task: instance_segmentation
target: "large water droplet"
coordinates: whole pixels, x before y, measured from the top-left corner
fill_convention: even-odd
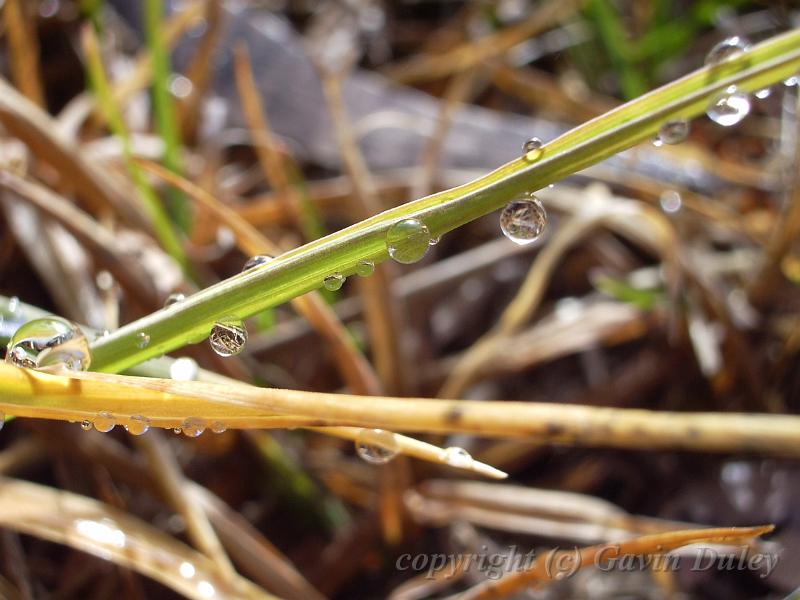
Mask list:
[[[543,144],[542,140],[536,137],[533,137],[526,141],[523,147],[523,155],[526,161],[532,162],[541,157]]]
[[[388,252],[392,258],[398,262],[405,264],[415,263],[424,257],[428,249],[431,236],[427,226],[416,218],[408,218],[400,221],[391,226],[387,232],[386,243]]]
[[[449,465],[458,468],[468,469],[473,465],[474,460],[470,454],[465,449],[458,447],[449,447],[442,451],[442,459]]]
[[[366,277],[371,275],[375,271],[375,266],[373,262],[368,260],[362,260],[357,263],[355,271],[358,276],[362,277]]]
[[[331,291],[335,291],[340,289],[345,281],[345,277],[340,273],[333,273],[333,274],[326,276],[323,281],[323,284],[325,288]]]
[[[183,421],[181,428],[184,434],[188,437],[198,437],[205,431],[206,427],[205,421],[199,418],[193,417],[189,417]]]
[[[390,461],[397,455],[399,448],[395,435],[391,432],[380,429],[362,429],[359,433],[355,442],[357,454],[365,461],[372,464],[384,464]]]
[[[543,233],[547,223],[547,217],[545,209],[540,200],[531,194],[529,197],[511,201],[502,211],[500,217],[500,224],[503,234],[512,241],[521,245],[533,242]]]
[[[103,411],[96,415],[93,421],[94,428],[100,432],[108,432],[112,430],[116,424],[116,419],[109,412]]]
[[[213,421],[210,428],[212,432],[217,434],[224,433],[227,428],[224,422],[220,421]]]
[[[742,121],[749,112],[751,107],[749,96],[744,93],[733,91],[729,91],[716,99],[709,107],[706,112],[709,118],[716,123],[723,126],[732,126],[737,124]]]
[[[682,120],[675,120],[664,123],[661,127],[656,137],[653,141],[654,145],[659,146],[663,144],[673,145],[685,141],[688,136],[690,127],[688,121]]]
[[[734,58],[740,55],[748,49],[750,45],[748,41],[744,38],[739,36],[733,36],[720,42],[711,49],[707,55],[705,60],[705,64],[710,66],[719,64],[723,62]]]
[[[170,366],[170,378],[177,381],[191,381],[196,380],[199,372],[199,367],[196,361],[189,357],[182,357],[175,360]]]
[[[131,435],[142,435],[148,431],[150,427],[150,423],[147,417],[140,415],[133,415],[125,426],[125,428]]]
[[[229,318],[215,323],[210,335],[210,344],[215,353],[220,356],[227,357],[239,354],[245,347],[247,340],[247,332],[241,320],[236,318]]]
[[[88,340],[77,325],[60,317],[51,316],[32,320],[20,326],[10,338],[5,359],[9,363],[20,367],[33,368],[60,367],[75,371],[86,371],[91,361]]]
[[[136,337],[136,344],[138,348],[143,349],[149,345],[150,341],[150,335],[145,332],[139,332]]]
[[[185,300],[185,295],[182,293],[173,293],[168,296],[165,302],[164,307],[166,308],[173,305],[181,302]]]
[[[247,260],[244,265],[242,270],[243,272],[255,267],[257,267],[267,263],[273,259],[273,257],[268,255],[255,255]]]

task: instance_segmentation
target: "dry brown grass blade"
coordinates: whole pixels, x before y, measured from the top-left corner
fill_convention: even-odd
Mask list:
[[[192,84],[192,89],[188,97],[183,100],[179,116],[182,135],[182,139],[191,140],[195,138],[196,128],[199,121],[202,100],[211,82],[213,70],[214,51],[218,44],[222,28],[221,5],[220,0],[212,0],[207,3],[205,14],[206,30],[199,42],[190,63],[186,68],[185,75]]]
[[[556,114],[565,116],[576,122],[586,121],[615,108],[619,104],[612,99],[595,93],[589,98],[582,97],[576,98],[565,90],[565,86],[547,72],[531,68],[515,68],[502,64],[492,64],[492,82],[500,90],[523,101],[536,109],[544,109]]]
[[[239,44],[235,51],[234,70],[237,88],[245,118],[248,124],[254,148],[260,165],[270,185],[284,206],[284,210],[291,215],[296,225],[300,226],[301,218],[296,198],[289,183],[283,158],[277,148],[277,143],[266,115],[262,108],[262,100],[256,84],[248,51],[244,44]]]
[[[387,72],[390,77],[401,83],[412,83],[436,79],[471,69],[482,62],[506,52],[518,44],[544,31],[570,15],[582,4],[582,0],[550,0],[537,7],[530,16],[520,23],[474,42],[465,43],[440,54],[415,56],[404,63],[393,67]]]
[[[560,557],[566,557],[571,567],[571,571],[591,566],[610,558],[632,555],[659,555],[690,544],[711,543],[740,544],[769,532],[775,528],[771,525],[754,527],[728,528],[714,528],[671,532],[651,535],[612,544],[604,544],[581,549],[577,551],[555,550],[535,561],[531,568],[509,574],[495,581],[487,581],[451,598],[454,600],[486,600],[506,598],[534,584],[541,584],[559,579],[564,573],[553,570],[552,565],[564,564]]]
[[[496,326],[476,342],[458,361],[437,395],[446,398],[459,398],[474,380],[478,369],[507,343],[509,337],[532,318],[542,300],[548,283],[558,263],[568,250],[598,228],[605,226],[660,255],[674,279],[670,282],[675,290],[676,254],[675,233],[667,220],[657,211],[651,207],[629,202],[619,202],[603,197],[603,192],[599,190],[592,192],[597,206],[576,215],[561,225],[539,254],[515,297],[503,312]]]
[[[89,250],[99,266],[108,269],[123,286],[132,292],[132,297],[141,303],[143,307],[149,309],[160,304],[161,299],[148,274],[140,268],[139,262],[132,261],[119,248],[114,234],[64,198],[44,186],[6,171],[0,171],[0,187],[12,192],[22,201],[28,202],[40,211],[60,223]]]
[[[17,88],[34,103],[41,107],[45,106],[44,91],[42,86],[39,60],[39,46],[35,20],[31,21],[25,14],[25,6],[18,0],[8,0],[2,8],[9,49],[12,76]]]
[[[292,304],[300,314],[307,318],[312,325],[331,346],[339,369],[343,379],[352,390],[362,394],[380,394],[381,386],[369,363],[355,347],[344,327],[318,293],[311,293],[292,299]],[[233,231],[240,248],[248,257],[263,254],[275,256],[282,252],[281,248],[269,240],[235,212],[217,200],[214,196],[183,178],[154,163],[140,160],[138,164],[148,171],[184,192],[188,196],[200,203],[210,212]]]
[[[275,598],[240,576],[229,583],[209,559],[127,513],[92,499],[32,483],[2,477],[0,481],[0,523],[3,527],[69,546],[134,570],[159,582],[185,597],[197,600],[207,600],[211,598],[262,599]]]
[[[19,93],[5,81],[0,78],[0,121],[10,133],[26,144],[36,158],[53,167],[59,174],[64,184],[77,191],[93,212],[112,211],[132,226],[149,230],[149,223],[140,205],[130,200],[98,165],[88,160],[74,142],[63,135],[56,122],[46,113]]]
[[[364,311],[376,368],[385,388],[393,393],[403,395],[414,388],[400,342],[404,328],[401,315],[391,297],[390,267],[384,266],[365,279],[359,280],[359,293],[364,304]],[[339,74],[323,68],[320,72],[323,90],[333,122],[336,137],[346,172],[352,186],[351,201],[352,216],[358,221],[383,211],[378,201],[369,171],[354,137],[345,107]]]
[[[535,402],[493,401],[457,401],[330,394],[196,382],[185,382],[87,372],[58,375],[0,364],[0,377],[4,391],[0,408],[6,415],[67,420],[93,419],[102,410],[111,413],[119,425],[129,424],[131,415],[146,415],[154,427],[180,427],[186,417],[193,416],[209,422],[220,420],[229,428],[242,428],[347,426],[436,433],[467,433],[492,437],[529,437],[544,442],[643,449],[667,448],[729,452],[755,452],[800,457],[800,416],[750,413],[701,413],[656,411]]]
[[[483,69],[479,68],[454,75],[443,96],[440,110],[433,133],[422,150],[419,162],[421,173],[412,193],[413,198],[419,198],[428,195],[433,192],[433,184],[440,161],[442,149],[454,116],[460,107],[467,102],[474,93],[476,81],[483,75]]]
[[[522,533],[585,544],[597,543],[611,539],[703,527],[704,525],[658,519],[633,515],[611,503],[589,495],[506,484],[451,480],[427,480],[408,493],[406,499],[407,506],[418,521],[433,526],[442,526],[457,521],[465,520],[478,526],[516,533]]]
[[[186,523],[188,537],[196,547],[212,560],[223,577],[230,581],[234,581],[236,576],[235,571],[205,512],[201,507],[194,496],[188,493],[187,483],[174,454],[157,431],[153,435],[135,438],[146,456],[151,469],[164,496],[176,511],[183,516]]]
[[[195,484],[188,489],[190,493],[208,514],[230,554],[250,577],[283,598],[299,600],[324,600],[324,596],[317,591],[295,568],[290,561],[242,516],[201,486]]]

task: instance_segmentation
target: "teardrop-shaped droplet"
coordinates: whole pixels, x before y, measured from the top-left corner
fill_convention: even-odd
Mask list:
[[[220,421],[213,421],[210,428],[212,432],[217,434],[224,433],[227,428],[224,422]]]
[[[88,369],[91,359],[88,340],[79,327],[73,323],[60,317],[50,316],[29,321],[18,328],[9,340],[5,361],[16,366],[30,368],[64,368],[75,371],[84,371]]]
[[[85,431],[88,431],[92,429],[92,422],[89,420],[82,420],[80,424],[81,429]]]
[[[243,272],[255,267],[257,267],[267,263],[274,259],[273,257],[268,255],[255,255],[247,260],[244,265],[242,270]]]
[[[125,426],[125,428],[131,435],[142,435],[148,431],[150,427],[150,423],[147,417],[140,415],[133,415]]]
[[[771,88],[767,87],[762,89],[755,92],[754,95],[757,99],[764,99],[768,98],[771,94]]]
[[[428,250],[431,237],[430,233],[426,225],[417,219],[409,218],[400,221],[392,225],[387,232],[386,243],[389,255],[398,262],[405,264],[415,263],[424,257]]]
[[[193,417],[189,417],[183,421],[181,428],[184,434],[188,437],[198,437],[205,431],[206,427],[205,421],[199,418]]]
[[[527,197],[511,201],[502,211],[500,217],[500,224],[502,232],[507,238],[516,243],[522,245],[534,242],[543,232],[547,223],[547,217],[545,209],[540,200],[531,194]]]
[[[185,300],[185,295],[182,293],[171,293],[167,298],[164,305],[165,308],[181,302]]]
[[[726,93],[716,99],[709,107],[706,112],[709,118],[716,123],[726,127],[735,125],[742,121],[749,113],[751,106],[749,96],[744,93],[734,91],[731,93]]]
[[[103,411],[96,415],[93,421],[94,428],[100,432],[108,432],[112,430],[116,424],[116,419],[109,412]]]
[[[136,337],[136,344],[138,348],[143,349],[149,345],[150,341],[150,335],[145,332],[139,332]]]
[[[323,283],[324,287],[328,290],[333,291],[339,290],[342,286],[346,278],[340,273],[334,273],[329,275],[324,278]]]
[[[357,454],[365,461],[372,464],[384,464],[390,461],[398,454],[399,446],[394,433],[380,429],[362,429],[359,433],[355,442]]]
[[[374,274],[375,266],[373,262],[368,260],[362,260],[357,263],[355,271],[357,275],[361,277],[366,277]]]
[[[688,121],[682,120],[674,120],[666,122],[662,125],[653,143],[658,146],[662,144],[674,145],[685,141],[688,136],[690,128]]]
[[[189,357],[182,357],[175,360],[170,366],[169,372],[170,374],[170,378],[177,381],[191,381],[196,380],[199,373],[199,367],[196,361]]]
[[[470,454],[464,449],[460,447],[449,447],[442,451],[442,459],[449,465],[457,468],[468,469],[473,465],[474,460]]]
[[[541,157],[543,144],[542,140],[536,137],[533,137],[526,141],[523,147],[523,155],[526,161],[532,162]]]
[[[726,39],[715,45],[708,53],[705,60],[705,64],[710,66],[719,64],[723,62],[734,58],[747,51],[750,45],[748,40],[739,36],[734,36]]]
[[[210,344],[215,353],[220,356],[227,357],[239,354],[245,347],[247,340],[247,332],[241,320],[236,318],[229,318],[218,322],[214,325],[209,338]]]

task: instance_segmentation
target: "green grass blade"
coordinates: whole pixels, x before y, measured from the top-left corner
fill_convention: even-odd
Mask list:
[[[385,239],[388,228],[401,219],[413,217],[425,223],[435,238],[497,209],[524,191],[540,189],[652,137],[665,122],[679,118],[690,119],[702,114],[710,103],[732,85],[743,91],[753,91],[770,86],[800,71],[800,30],[793,30],[758,45],[736,58],[717,66],[704,68],[628,103],[563,135],[545,146],[539,159],[533,162],[520,158],[473,182],[408,203],[369,218],[362,222],[283,254],[263,267],[251,270],[203,290],[182,302],[138,320],[93,343],[93,369],[109,372],[117,372],[147,359],[205,339],[218,319],[229,316],[245,318],[321,286],[324,278],[331,273],[352,274],[359,261],[368,260],[378,263],[388,258]],[[138,348],[136,341],[139,333],[146,333],[151,341],[146,348]]]
[[[153,73],[152,98],[156,129],[164,143],[163,161],[165,166],[173,172],[180,174],[182,170],[180,152],[180,137],[174,102],[169,89],[171,70],[163,29],[163,4],[161,0],[145,0],[144,5],[144,25],[147,48],[151,56]],[[167,194],[169,210],[177,224],[183,231],[188,231],[190,224],[190,215],[188,203],[178,190],[170,189]]]
[[[96,96],[99,107],[103,112],[111,130],[119,139],[122,145],[124,161],[153,226],[156,237],[163,248],[186,270],[189,266],[182,245],[165,212],[158,197],[143,175],[140,168],[132,159],[130,136],[112,92],[100,54],[96,34],[92,28],[88,27],[83,31],[83,45],[85,50],[87,75],[92,89]]]

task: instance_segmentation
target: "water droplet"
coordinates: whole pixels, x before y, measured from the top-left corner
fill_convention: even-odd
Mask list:
[[[474,461],[471,455],[464,449],[460,447],[449,447],[442,451],[442,459],[449,465],[454,467],[467,469],[471,467]]]
[[[500,217],[500,224],[503,234],[512,241],[521,245],[530,243],[536,240],[543,232],[547,223],[547,217],[545,209],[540,200],[531,194],[526,198],[511,201],[502,211]]]
[[[139,332],[136,337],[136,344],[138,348],[143,349],[148,346],[150,342],[150,335],[144,332]]]
[[[749,96],[744,93],[733,91],[732,93],[728,92],[717,98],[706,111],[709,118],[716,123],[726,127],[735,125],[742,121],[751,109]]]
[[[242,270],[243,272],[255,267],[257,267],[267,263],[273,259],[273,257],[268,255],[255,255],[247,260],[244,265]]]
[[[358,276],[362,277],[366,277],[372,275],[375,269],[375,266],[373,262],[368,260],[362,260],[357,263],[355,271]]]
[[[217,434],[224,433],[227,428],[224,422],[220,421],[213,421],[210,428],[212,432]]]
[[[108,432],[112,430],[116,424],[115,418],[109,412],[103,411],[98,413],[94,419],[93,424],[95,429],[100,432]]]
[[[7,308],[8,312],[12,314],[16,313],[20,306],[20,299],[16,296],[12,296],[8,302]]]
[[[438,237],[431,237],[431,239],[429,241],[429,246],[434,246],[438,244],[440,240],[440,238]]]
[[[51,316],[32,320],[20,326],[11,337],[7,347],[6,362],[20,367],[33,368],[60,367],[75,371],[86,371],[91,361],[88,340],[77,325],[60,317]]]
[[[783,81],[783,84],[788,87],[797,86],[800,82],[800,75],[796,75],[790,77]]]
[[[663,211],[669,213],[676,213],[682,208],[682,199],[679,193],[674,190],[666,190],[661,194],[659,199],[660,205]]]
[[[345,281],[345,277],[339,273],[335,273],[324,277],[323,284],[325,288],[331,291],[335,291],[340,289]]]
[[[181,428],[185,436],[194,438],[200,436],[205,431],[206,427],[205,421],[199,418],[193,417],[189,417],[183,421]]]
[[[387,232],[386,242],[388,251],[391,257],[398,262],[405,264],[415,263],[424,257],[428,249],[431,236],[427,226],[416,218],[408,218],[400,221],[391,226]]]
[[[182,431],[181,427],[175,427],[171,430],[177,435],[178,435],[182,433]]]
[[[764,99],[768,98],[771,94],[771,88],[767,87],[767,88],[762,89],[755,92],[754,95],[757,99]]]
[[[99,290],[108,292],[112,290],[114,286],[115,282],[113,275],[107,270],[102,270],[97,273],[95,279],[96,284]]]
[[[663,144],[673,145],[685,141],[688,136],[690,127],[688,121],[682,120],[675,120],[664,123],[661,127],[656,137],[653,141],[653,145],[660,146]]]
[[[210,344],[215,353],[220,356],[227,357],[239,354],[245,347],[247,340],[247,332],[241,320],[233,317],[215,323],[210,335]]]
[[[169,372],[170,374],[170,378],[177,381],[191,381],[196,380],[199,372],[199,367],[196,361],[189,357],[182,357],[175,360],[170,366]]]
[[[541,156],[542,152],[543,143],[541,139],[534,137],[526,141],[523,146],[523,153],[525,160],[532,162],[536,160]]]
[[[89,420],[82,420],[80,424],[81,429],[85,431],[88,431],[92,429],[92,422]]]
[[[395,435],[391,432],[380,429],[362,429],[359,433],[355,442],[357,454],[365,461],[372,464],[384,464],[390,461],[397,455],[399,448]]]
[[[130,417],[129,423],[124,426],[127,432],[133,435],[142,435],[148,431],[150,427],[149,419],[147,417],[140,415],[134,415]]]
[[[169,89],[172,95],[178,98],[186,98],[192,93],[193,89],[192,81],[183,75],[174,74],[170,77],[169,84]]]
[[[166,308],[173,305],[184,301],[186,296],[182,293],[173,293],[168,296],[165,302],[164,307]]]
[[[710,66],[719,64],[725,61],[730,60],[740,55],[748,49],[750,45],[748,40],[739,36],[733,36],[720,42],[711,49],[705,59],[705,64]]]

